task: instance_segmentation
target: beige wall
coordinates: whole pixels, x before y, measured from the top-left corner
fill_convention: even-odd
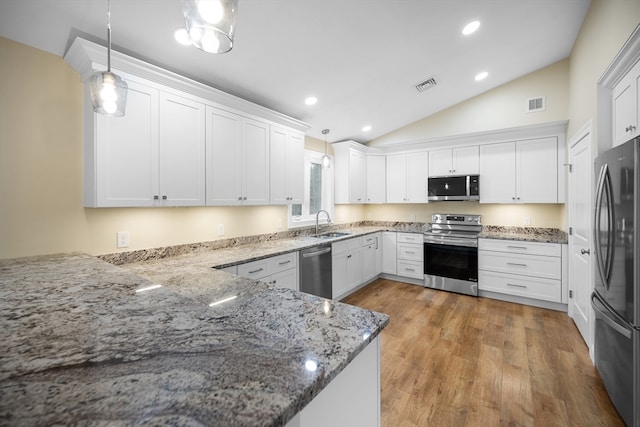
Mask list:
[[[616,55],[633,32],[640,22],[640,0],[593,0],[570,56],[570,89],[569,93],[570,119],[567,134],[568,140],[589,121],[592,120],[593,140],[594,147],[592,154],[597,155],[597,107],[596,101],[597,87],[597,82]],[[603,141],[602,144],[609,144],[609,141]]]
[[[500,129],[569,119],[569,61],[564,60],[520,78],[428,117],[373,140],[367,145],[374,146],[424,140],[433,138]],[[525,113],[526,100],[538,96],[546,96],[546,110],[539,112]]]

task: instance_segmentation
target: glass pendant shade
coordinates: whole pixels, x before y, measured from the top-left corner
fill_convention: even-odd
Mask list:
[[[185,0],[183,3],[183,11],[188,35],[193,45],[206,52],[211,53],[224,53],[230,51],[233,46],[233,40],[235,28],[238,0]]]
[[[330,168],[330,157],[326,154],[324,154],[321,159],[323,167],[326,168]]]
[[[109,71],[100,71],[92,74],[89,79],[89,83],[90,93],[94,111],[100,114],[119,117],[124,116],[125,112],[127,92],[128,87],[125,81],[119,76]]]

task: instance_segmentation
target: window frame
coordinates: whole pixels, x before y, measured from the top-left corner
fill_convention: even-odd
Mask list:
[[[334,164],[333,157],[329,155],[330,161],[330,167],[322,169],[322,209],[326,210],[333,219],[334,213]],[[310,167],[311,163],[322,164],[322,156],[325,154],[316,151],[305,149],[304,156],[304,197],[303,206],[309,203],[310,195]],[[292,214],[292,204],[289,204],[287,211],[288,229],[292,229],[312,226],[316,226],[316,215],[303,215],[295,217]],[[319,219],[319,224],[327,224],[327,220],[326,215],[321,215]]]

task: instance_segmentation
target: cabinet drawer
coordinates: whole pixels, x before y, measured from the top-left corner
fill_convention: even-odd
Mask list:
[[[424,240],[423,235],[424,234],[412,233],[397,233],[397,243],[407,243],[422,244]]]
[[[397,257],[398,259],[423,262],[423,246],[421,245],[403,243],[399,243],[397,246]]]
[[[375,245],[379,244],[378,240],[379,234],[373,234],[369,235],[363,236],[361,238],[361,243],[363,247],[368,246],[372,244],[376,244]]]
[[[562,292],[561,281],[549,279],[522,276],[484,271],[479,271],[479,281],[478,286],[480,291],[489,291],[530,298],[560,303]]]
[[[271,274],[277,273],[293,268],[297,267],[297,252],[292,252],[267,259],[267,263],[268,273]]]
[[[239,265],[238,266],[238,275],[242,277],[253,279],[259,279],[269,275],[267,263],[267,259],[263,259]]]
[[[478,242],[478,246],[479,250],[485,250],[522,254],[549,256],[560,257],[561,255],[561,245],[554,243],[530,242],[509,240],[489,239],[480,238]]]
[[[423,262],[419,262],[403,260],[397,260],[397,275],[407,277],[419,279],[424,279]]]
[[[517,255],[519,254],[508,255],[498,252],[478,251],[478,266],[479,270],[483,270],[506,273],[529,276],[541,277],[559,280],[561,279],[561,259],[555,257],[539,256]]]

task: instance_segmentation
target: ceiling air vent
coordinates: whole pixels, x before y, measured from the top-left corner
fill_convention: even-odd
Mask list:
[[[437,84],[435,77],[432,77],[422,82],[415,85],[416,90],[419,92],[423,92],[431,88],[436,86]]]
[[[526,112],[531,112],[544,111],[545,109],[545,97],[534,97],[536,98],[531,98],[527,100],[527,105]]]

